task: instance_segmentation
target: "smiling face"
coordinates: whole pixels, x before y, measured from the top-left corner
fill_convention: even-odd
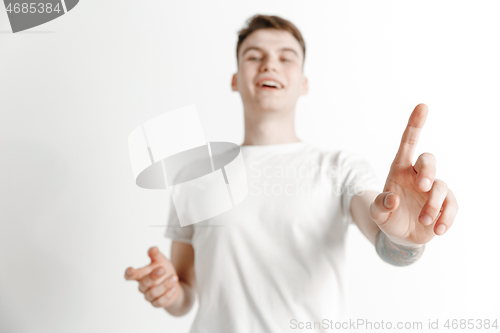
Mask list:
[[[240,93],[244,106],[245,112],[260,111],[287,112],[294,112],[297,101],[300,95],[305,95],[308,91],[308,83],[303,74],[303,53],[300,45],[290,32],[273,29],[260,29],[251,33],[242,43],[239,51],[238,72],[232,76],[232,90]],[[263,82],[263,80],[275,81],[277,88],[266,87],[266,85],[273,85],[273,82]]]

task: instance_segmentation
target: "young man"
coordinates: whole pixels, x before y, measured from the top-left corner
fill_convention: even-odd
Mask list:
[[[237,52],[238,71],[232,78],[232,89],[240,93],[244,107],[245,135],[241,148],[249,178],[249,194],[243,202],[228,212],[202,222],[181,228],[172,204],[166,236],[173,239],[170,261],[154,246],[148,251],[152,263],[140,269],[127,268],[125,278],[139,282],[139,289],[153,306],[165,308],[173,316],[182,316],[190,310],[198,293],[199,307],[191,332],[283,332],[297,328],[297,322],[318,322],[324,319],[338,320],[343,315],[344,243],[349,224],[354,223],[374,246],[380,257],[390,264],[400,266],[409,265],[421,257],[425,245],[436,235],[442,235],[450,228],[458,210],[456,199],[443,180],[435,179],[436,160],[431,153],[421,154],[412,166],[412,155],[427,114],[427,105],[420,104],[413,110],[384,186],[379,181],[366,161],[358,155],[342,151],[325,151],[296,137],[294,125],[296,101],[308,92],[308,81],[304,76],[305,44],[298,29],[288,21],[275,16],[256,15],[247,22],[249,26],[240,31]]]

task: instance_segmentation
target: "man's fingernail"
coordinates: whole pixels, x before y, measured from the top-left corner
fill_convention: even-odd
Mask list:
[[[391,208],[394,206],[389,206],[387,202],[388,202],[388,199],[389,197],[395,195],[392,193],[390,193],[385,197],[384,202],[384,206],[387,208]]]
[[[421,214],[423,215],[420,215],[419,220],[424,226],[430,225],[432,222],[432,218],[429,216],[425,214]]]
[[[158,268],[156,271],[157,276],[158,275],[162,275],[164,272],[162,268]]]
[[[420,188],[425,189],[426,191],[430,190],[431,184],[431,180],[428,178],[422,178],[419,183]]]
[[[131,270],[129,267],[126,271],[126,275],[130,275],[131,274]]]
[[[176,275],[172,276],[169,280],[171,281],[169,282],[174,282],[178,280],[178,276]]]
[[[442,235],[444,234],[446,230],[446,226],[443,224],[439,224],[436,229],[436,234],[438,235]]]

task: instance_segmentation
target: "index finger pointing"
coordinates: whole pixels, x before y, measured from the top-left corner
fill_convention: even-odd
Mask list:
[[[416,144],[417,144],[421,130],[423,127],[427,118],[428,108],[425,103],[419,103],[415,108],[410,116],[407,126],[403,134],[399,148],[395,158],[393,164],[401,164],[412,165],[412,159]]]

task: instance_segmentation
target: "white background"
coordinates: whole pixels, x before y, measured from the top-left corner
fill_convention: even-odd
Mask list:
[[[198,307],[180,319],[152,306],[137,289],[137,282],[123,279],[124,269],[149,264],[147,250],[154,244],[169,256],[171,241],[163,236],[166,223],[168,192],[142,189],[135,185],[128,155],[127,137],[131,130],[152,117],[185,105],[196,104],[208,141],[243,142],[243,109],[239,94],[230,90],[231,75],[236,71],[235,51],[238,31],[253,14],[279,15],[293,22],[303,33],[307,46],[305,72],[311,85],[309,94],[298,99],[296,125],[299,138],[329,149],[345,149],[360,153],[368,159],[384,182],[410,115],[417,103],[426,103],[430,111],[413,159],[427,151],[437,156],[437,178],[443,179],[457,196],[460,209],[453,226],[445,235],[433,238],[419,263],[404,268],[390,266],[379,259],[374,249],[354,225],[350,227],[348,245],[350,317],[381,321],[420,321],[454,319],[500,319],[499,224],[498,134],[500,78],[499,16],[500,4],[496,1],[249,1],[81,1],[73,10],[58,19],[20,33],[12,34],[5,10],[0,8],[0,332],[187,332]]]

